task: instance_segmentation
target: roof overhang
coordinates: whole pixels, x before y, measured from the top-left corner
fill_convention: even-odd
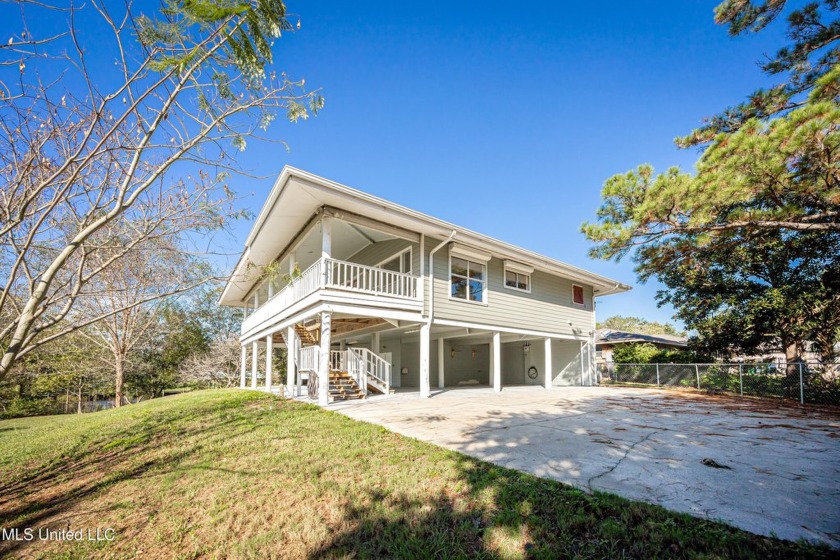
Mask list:
[[[489,253],[494,257],[513,260],[540,270],[593,286],[595,297],[628,291],[630,286],[430,216],[296,168],[285,166],[277,179],[248,236],[244,250],[229,279],[219,300],[220,305],[240,305],[254,284],[256,275],[249,273],[249,269],[264,267],[279,257],[292,240],[321,209],[329,206],[339,219],[342,211],[431,237],[445,239],[455,231],[454,242]]]

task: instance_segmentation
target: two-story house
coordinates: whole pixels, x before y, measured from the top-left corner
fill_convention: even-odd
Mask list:
[[[628,286],[291,167],[284,168],[247,239],[244,251],[219,301],[222,305],[243,307],[241,387],[245,388],[250,368],[250,387],[273,387],[272,357],[274,347],[288,348],[286,390],[291,395],[301,394],[304,383],[310,395],[324,405],[334,399],[412,388],[427,398],[433,388],[489,386],[498,391],[509,385],[588,385],[594,382],[595,297],[626,291]]]

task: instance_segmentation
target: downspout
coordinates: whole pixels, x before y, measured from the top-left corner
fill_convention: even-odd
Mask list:
[[[456,230],[452,230],[452,231],[448,238],[439,244],[430,251],[429,262],[429,276],[428,280],[429,290],[429,314],[427,320],[427,324],[431,326],[434,314],[434,254],[445,245],[452,241],[456,234]]]

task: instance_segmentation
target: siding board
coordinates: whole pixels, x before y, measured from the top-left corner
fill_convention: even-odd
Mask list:
[[[537,330],[567,335],[587,336],[594,327],[593,290],[591,286],[583,286],[585,303],[582,307],[572,302],[573,281],[536,270],[531,276],[531,293],[510,289],[504,286],[504,265],[502,259],[494,258],[488,263],[487,304],[480,304],[450,298],[449,267],[449,250],[441,249],[435,256],[434,270],[435,308],[435,318],[480,323],[495,326]]]

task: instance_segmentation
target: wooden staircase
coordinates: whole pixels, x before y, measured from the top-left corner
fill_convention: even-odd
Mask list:
[[[307,328],[303,323],[297,323],[294,327],[295,331],[301,342],[302,347],[318,345],[320,336],[318,325],[313,329],[311,328]],[[286,335],[285,331],[279,331],[280,338],[285,345],[286,341]]]
[[[338,400],[365,399],[365,395],[351,375],[347,371],[331,370],[329,378],[329,394],[331,402]]]

